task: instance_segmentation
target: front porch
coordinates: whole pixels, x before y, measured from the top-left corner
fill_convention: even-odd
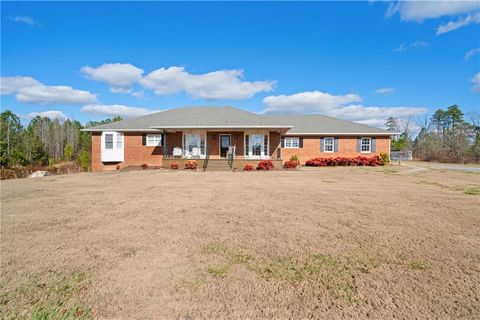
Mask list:
[[[263,160],[255,159],[239,159],[239,158],[232,160],[232,167],[230,168],[227,164],[228,160],[224,159],[216,159],[208,159],[208,163],[207,170],[211,170],[213,168],[220,168],[219,164],[224,164],[225,170],[233,170],[240,171],[244,168],[246,164],[251,164],[256,168],[259,162]],[[197,159],[175,158],[164,158],[162,166],[164,168],[170,168],[170,165],[174,163],[177,164],[179,169],[183,169],[186,161],[191,160],[196,160],[198,163],[198,169],[203,169],[205,164],[206,159]],[[283,168],[283,163],[281,159],[271,159],[275,169],[279,169]]]
[[[212,160],[219,159],[259,161],[264,160],[274,160],[281,159],[280,154],[280,134],[279,130],[274,131],[267,129],[229,130],[202,130],[188,129],[180,131],[164,131],[163,152],[164,163],[172,163],[168,160]]]

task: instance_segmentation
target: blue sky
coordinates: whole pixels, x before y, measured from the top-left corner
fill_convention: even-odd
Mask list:
[[[378,126],[389,116],[422,118],[438,108],[445,108],[456,102],[466,113],[480,110],[480,1],[392,2],[308,2],[304,3],[268,2],[227,3],[95,2],[71,3],[47,2],[43,3],[1,2],[1,106],[22,116],[24,122],[37,113],[63,119],[68,117],[82,122],[101,119],[118,114],[125,117],[186,105],[232,105],[255,112],[274,113],[320,113]]]

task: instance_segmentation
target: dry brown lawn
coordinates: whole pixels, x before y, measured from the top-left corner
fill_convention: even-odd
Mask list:
[[[65,319],[344,319],[432,318],[443,319],[479,319],[480,313],[480,174],[439,170],[412,172],[407,167],[392,166],[385,168],[324,168],[286,172],[196,172],[156,170],[69,175],[1,182],[1,282],[0,313],[4,318]]]

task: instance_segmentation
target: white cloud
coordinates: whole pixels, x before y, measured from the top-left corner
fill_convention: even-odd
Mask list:
[[[49,86],[42,85],[38,86],[26,87],[19,90],[16,94],[16,98],[19,102],[35,104],[78,104],[91,103],[96,101],[96,96],[87,91],[79,90],[74,89],[68,86]]]
[[[480,48],[474,48],[476,49],[469,50],[465,55],[464,59],[467,60],[468,60],[473,57],[479,54],[480,54]]]
[[[31,26],[35,26],[37,24],[35,20],[31,17],[29,16],[12,16],[14,17],[10,17],[10,20],[14,21],[14,22],[26,24]]]
[[[42,85],[41,83],[33,78],[29,77],[15,76],[17,77],[1,77],[0,80],[0,93],[3,95],[10,95],[15,93],[19,90],[23,88],[28,87]]]
[[[263,113],[310,113],[321,112],[333,108],[341,107],[343,105],[362,101],[361,97],[355,94],[339,95],[334,95],[318,91],[312,91],[308,92],[304,92],[291,95],[287,95],[269,96],[264,98],[263,103],[267,106]]]
[[[86,91],[74,89],[68,86],[47,86],[36,80],[30,77],[0,77],[1,93],[3,95],[10,95],[14,94],[17,101],[24,103],[39,104],[81,104],[92,103],[96,101],[96,95]]]
[[[475,74],[471,81],[473,84],[472,88],[472,92],[479,93],[480,93],[480,72],[476,74]]]
[[[383,94],[390,94],[395,92],[395,88],[391,87],[387,87],[385,88],[380,88],[375,91],[376,93]]]
[[[401,118],[420,115],[428,111],[424,108],[408,107],[368,107],[354,103],[361,102],[361,97],[355,94],[339,95],[334,95],[317,91],[311,92],[303,92],[288,96],[284,95],[266,97],[263,101],[266,107],[263,113],[298,114],[311,114],[316,113],[345,119],[371,125],[379,126],[383,126],[386,119],[390,116]]]
[[[391,116],[398,118],[403,118],[421,115],[427,112],[427,109],[414,107],[376,107],[357,105],[351,105],[343,108],[333,110],[332,109],[328,115],[370,125],[381,126],[383,127],[387,118]]]
[[[161,110],[150,110],[143,108],[133,107],[122,105],[115,104],[113,105],[92,104],[82,107],[81,111],[92,114],[96,115],[109,116],[120,116],[124,118],[141,116],[160,111]]]
[[[45,117],[47,117],[53,120],[56,119],[60,122],[63,122],[67,120],[68,118],[62,111],[54,110],[48,110],[50,111],[38,112],[32,112],[27,115],[28,118],[32,118],[36,116]]]
[[[456,30],[462,27],[472,24],[479,24],[480,22],[480,12],[477,12],[477,13],[469,15],[466,16],[461,18],[456,21],[451,21],[446,24],[440,25],[437,29],[437,35],[439,35]]]
[[[130,64],[112,63],[114,64],[104,64],[97,68],[93,68],[89,66],[85,66],[81,68],[81,72],[85,74],[87,78],[97,81],[106,82],[111,86],[111,91],[117,93],[131,93],[132,85],[142,79],[143,70]]]
[[[480,5],[478,0],[438,0],[434,1],[398,1],[390,3],[386,15],[388,18],[398,12],[400,15],[402,20],[419,22],[428,19],[433,19],[445,16],[455,16],[475,11],[480,9]]]
[[[144,87],[152,89],[158,95],[167,95],[181,92],[185,92],[193,98],[200,98],[216,100],[217,99],[244,99],[249,98],[260,92],[271,91],[275,85],[275,81],[258,81],[254,82],[242,81],[243,74],[243,70],[223,70],[197,75],[188,73],[184,67],[179,67],[174,66],[167,68],[160,68],[148,74],[141,82]]]
[[[400,46],[393,50],[399,52],[404,52],[410,49],[417,48],[424,48],[429,46],[430,45],[428,42],[419,40],[414,42],[408,43],[404,43],[400,44]]]

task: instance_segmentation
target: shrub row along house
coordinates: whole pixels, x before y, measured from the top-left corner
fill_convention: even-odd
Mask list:
[[[261,160],[270,159],[278,169],[295,154],[302,164],[315,157],[349,157],[377,155],[390,152],[390,132],[378,128],[321,115],[260,115],[232,107],[179,107],[178,108],[85,129],[92,133],[92,171],[112,170],[129,166],[158,166],[169,167],[173,162],[182,168],[186,160],[197,159],[200,168],[242,168],[248,163],[255,165]]]

